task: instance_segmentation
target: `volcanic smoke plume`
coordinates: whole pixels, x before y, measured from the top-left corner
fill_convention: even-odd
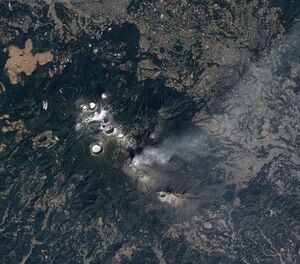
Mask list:
[[[224,111],[211,114],[197,124],[198,128],[191,131],[186,131],[184,135],[167,139],[157,146],[145,149],[141,154],[136,156],[127,172],[138,180],[140,188],[144,191],[151,192],[165,191],[194,196],[205,200],[218,199],[222,196],[225,186],[233,186],[238,190],[246,186],[250,180],[258,176],[263,168],[264,164],[273,164],[267,176],[271,181],[275,181],[275,171],[278,166],[283,166],[291,177],[299,181],[299,174],[295,169],[299,159],[300,142],[297,138],[300,133],[300,97],[299,90],[300,82],[299,78],[300,72],[300,32],[297,28],[299,21],[287,35],[280,45],[276,46],[269,55],[257,63],[249,64],[249,70],[240,81],[232,89],[232,97],[218,106]],[[275,164],[279,157],[288,158],[289,163]]]

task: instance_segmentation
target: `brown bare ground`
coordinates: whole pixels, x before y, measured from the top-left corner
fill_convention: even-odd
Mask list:
[[[0,116],[0,120],[4,120],[5,125],[0,126],[0,131],[4,134],[15,131],[15,142],[20,142],[25,134],[27,133],[27,129],[25,127],[23,120],[10,121],[9,119],[9,115],[7,114],[3,114],[5,115]]]
[[[2,143],[0,143],[0,153],[4,152],[5,148],[6,150],[6,145]]]
[[[25,48],[20,50],[17,46],[12,46],[8,47],[9,57],[6,63],[5,67],[8,73],[9,79],[12,84],[17,84],[20,80],[19,74],[23,72],[28,76],[32,74],[38,65],[43,65],[52,61],[53,59],[53,55],[51,52],[39,53],[33,55],[32,52],[33,45],[31,40],[29,38],[25,43]]]

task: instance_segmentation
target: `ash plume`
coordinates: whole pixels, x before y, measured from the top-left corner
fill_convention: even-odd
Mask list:
[[[297,163],[299,156],[300,144],[296,137],[300,132],[300,97],[299,93],[300,57],[300,32],[297,28],[298,20],[295,25],[279,45],[273,48],[272,52],[257,63],[249,64],[249,70],[240,81],[232,89],[232,97],[217,108],[223,108],[222,112],[208,114],[197,122],[198,129],[187,131],[184,135],[167,139],[157,146],[148,148],[134,158],[130,167],[126,172],[136,178],[142,191],[155,192],[162,191],[178,193],[185,195],[189,194],[203,201],[220,201],[226,186],[233,186],[237,191],[246,186],[250,180],[257,177],[265,164],[270,163],[278,156],[289,156],[291,161]],[[271,172],[267,177],[273,180]],[[288,167],[286,171],[291,171],[293,167]]]

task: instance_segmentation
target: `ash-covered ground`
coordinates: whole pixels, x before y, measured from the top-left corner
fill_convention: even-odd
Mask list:
[[[299,155],[300,105],[300,2],[294,1],[181,0],[169,1],[158,0],[98,1],[13,1],[5,0],[0,3],[0,143],[0,263],[244,263],[300,263],[299,225],[300,215],[300,159]],[[90,154],[95,143],[104,148],[100,154]]]

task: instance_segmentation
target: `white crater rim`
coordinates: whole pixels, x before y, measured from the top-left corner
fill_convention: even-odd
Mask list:
[[[98,154],[102,152],[102,146],[97,144],[93,144],[91,148],[93,154]]]
[[[89,104],[89,108],[92,110],[96,108],[96,104],[94,102],[90,102]]]

